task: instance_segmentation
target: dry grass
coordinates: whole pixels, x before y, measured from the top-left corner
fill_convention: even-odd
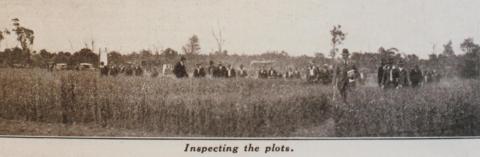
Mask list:
[[[384,92],[376,87],[359,87],[346,104],[330,101],[332,90],[326,86],[308,84],[301,80],[294,80],[214,79],[189,79],[179,80],[167,78],[133,77],[100,77],[97,73],[68,71],[50,73],[39,69],[0,69],[0,117],[9,120],[73,126],[80,125],[147,133],[133,134],[143,136],[243,136],[300,136],[297,131],[307,128],[314,128],[328,119],[334,118],[335,136],[425,136],[448,135],[479,135],[478,114],[480,82],[471,80],[455,81],[449,85],[443,84],[416,89],[393,90]],[[80,135],[105,135],[100,131],[86,131]],[[65,135],[57,130],[51,135]],[[116,136],[132,135],[112,132]],[[14,131],[8,134],[26,134]]]

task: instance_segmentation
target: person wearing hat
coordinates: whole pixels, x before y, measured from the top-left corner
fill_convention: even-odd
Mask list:
[[[329,70],[329,66],[328,64],[324,64],[320,70],[319,71],[319,79],[320,79],[322,84],[327,85],[327,84],[331,84],[331,71]]]
[[[393,60],[391,57],[387,62],[383,69],[383,75],[381,83],[382,83],[382,88],[386,89],[393,88],[397,87],[398,75],[397,67],[393,64]]]
[[[244,78],[248,76],[247,72],[242,63],[240,66],[239,73],[239,77],[240,77]]]
[[[341,96],[345,102],[347,97],[347,92],[354,88],[355,86],[355,82],[359,75],[358,71],[356,67],[349,58],[349,53],[348,49],[343,49],[342,52],[342,59],[340,59],[340,62],[337,67],[337,73],[336,84]]]
[[[216,74],[217,68],[212,60],[211,61],[210,59],[209,64],[207,68],[207,72],[210,78],[216,77]]]
[[[109,70],[108,66],[103,63],[105,62],[100,62],[100,72],[101,76],[108,76]]]
[[[424,77],[423,78],[422,71],[421,72],[420,67],[417,65],[415,65],[413,69],[411,69],[409,73],[409,77],[411,82],[412,87],[416,87],[420,86],[422,82]]]
[[[236,72],[234,68],[233,69],[232,65],[228,64],[226,71],[227,71],[226,77],[229,78],[235,78],[236,76]]]
[[[378,66],[377,75],[377,82],[380,88],[381,87],[383,86],[382,80],[383,82],[384,70],[386,65],[384,61],[382,60],[379,67]]]
[[[400,60],[399,65],[397,69],[398,73],[397,86],[397,88],[400,88],[409,86],[408,73],[404,66],[404,62]]]
[[[226,68],[222,63],[218,63],[216,72],[215,76],[218,78],[223,78],[227,77],[228,74],[226,73],[228,73]]]
[[[196,67],[193,73],[193,77],[198,78],[205,77],[206,75],[206,73],[204,69],[201,65],[202,64],[196,64]]]
[[[173,72],[177,78],[186,78],[188,77],[188,73],[186,72],[186,68],[185,61],[186,63],[186,58],[182,56],[179,62],[178,61],[174,67]]]

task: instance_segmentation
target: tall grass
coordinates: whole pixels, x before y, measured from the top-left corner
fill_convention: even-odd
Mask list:
[[[74,72],[70,71],[49,73],[38,70],[11,70],[2,69],[0,80],[2,95],[0,102],[1,107],[0,116],[7,119],[70,124],[93,124],[102,127],[108,127],[134,129],[180,136],[286,136],[298,127],[321,122],[325,116],[328,109],[328,102],[321,89],[309,86],[300,81],[236,79],[223,80],[219,79],[191,79],[179,80],[167,78],[133,77],[100,77],[97,73],[87,72]]]
[[[337,136],[425,136],[448,135],[479,135],[478,114],[480,82],[472,80],[456,81],[449,85],[431,85],[418,89],[405,89],[384,91],[375,87],[358,87],[345,103],[331,101],[332,87],[306,83],[300,80],[214,79],[182,79],[139,77],[100,77],[98,73],[90,72],[64,71],[49,73],[39,69],[0,69],[0,117],[6,119],[48,123],[91,125],[98,127],[138,130],[169,136],[289,136],[298,129],[318,126],[331,117],[335,122],[335,132]]]
[[[348,104],[342,104],[339,108],[335,110],[336,128],[336,135],[339,136],[476,136],[480,135],[480,94],[480,82],[477,80],[468,80],[458,81],[456,82],[444,82],[437,84],[429,84],[422,88],[416,89],[411,89],[407,88],[398,90],[380,90],[373,88],[364,88],[356,90],[357,95],[353,95]]]

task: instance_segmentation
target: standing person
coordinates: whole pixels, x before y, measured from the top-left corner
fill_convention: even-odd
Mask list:
[[[384,61],[381,61],[381,63],[379,67],[378,66],[377,75],[377,80],[379,87],[382,87],[383,82],[382,84],[382,82],[384,74],[384,70],[386,65],[385,65]]]
[[[432,81],[435,82],[439,82],[441,78],[441,75],[435,68],[432,72]]]
[[[267,78],[268,74],[267,69],[266,71],[265,66],[261,66],[263,67],[258,71],[258,78],[265,79],[263,78]]]
[[[421,85],[423,79],[422,72],[419,67],[420,66],[416,65],[415,66],[411,71],[410,69],[409,75],[412,87],[417,87]]]
[[[50,62],[48,63],[47,64],[47,68],[49,72],[53,72],[54,66],[55,68],[55,63]]]
[[[431,73],[430,73],[429,69],[426,69],[423,74],[424,79],[423,82],[425,84],[430,82],[430,77]]]
[[[276,70],[272,69],[274,68],[272,67],[271,66],[268,72],[268,78],[276,78],[277,77],[277,73]]]
[[[174,67],[173,72],[177,78],[187,78],[188,76],[188,72],[187,74],[186,68],[185,61],[186,63],[186,58],[182,56],[179,62],[178,61]]]
[[[342,98],[344,102],[346,102],[348,93],[351,90],[355,87],[355,81],[358,77],[358,71],[356,67],[349,58],[349,53],[348,49],[343,49],[342,52],[342,59],[339,61],[342,62],[336,65],[338,65],[337,70],[337,77],[336,84]]]
[[[383,75],[381,83],[382,83],[382,88],[387,89],[391,88],[395,88],[398,84],[398,72],[392,60],[391,60],[384,66],[383,71]]]
[[[150,76],[154,78],[158,76],[159,74],[159,73],[156,67],[153,67],[151,71],[151,75]]]
[[[239,73],[239,77],[244,78],[248,76],[247,72],[242,63],[240,66]]]
[[[316,74],[315,65],[314,67],[313,62],[307,69],[307,81],[312,82],[314,81]]]
[[[202,64],[196,64],[196,67],[193,73],[193,77],[197,78],[201,78],[206,76],[206,74],[205,69],[200,65]]]
[[[227,71],[227,76],[226,74],[227,78],[235,78],[236,76],[236,72],[234,68],[233,69],[232,65],[228,65],[228,68],[226,69]]]
[[[301,75],[299,70],[296,68],[295,69],[293,73],[294,78],[297,79],[301,79]]]
[[[319,81],[321,81],[321,83],[325,85],[330,84],[331,84],[331,76],[328,64],[324,64],[322,68],[319,71]]]
[[[143,71],[142,67],[137,65],[136,67],[135,65],[135,76],[143,76]]]
[[[110,71],[110,75],[113,76],[117,76],[120,71],[118,66],[117,65],[113,65]]]
[[[219,63],[215,66],[211,66],[212,68],[212,76],[216,78],[218,78],[222,77],[222,67],[221,63]]]
[[[227,77],[227,73],[228,73],[225,66],[223,64],[219,63],[217,67],[216,74],[215,73],[216,77],[223,78]]]
[[[216,68],[213,61],[211,60],[210,59],[209,64],[207,68],[207,72],[210,78],[211,76],[211,78],[216,77],[214,75]]]
[[[101,62],[100,65],[100,70],[101,76],[108,76],[109,70],[108,66],[104,65],[104,62]]]
[[[132,76],[134,71],[133,66],[131,65],[127,65],[125,68],[125,74],[128,76]]]
[[[404,63],[402,62],[400,62],[399,65],[397,72],[398,70],[398,77],[397,81],[398,83],[397,88],[400,88],[409,86],[408,73],[406,69],[404,67]]]
[[[285,75],[285,78],[288,79],[292,79],[293,77],[293,71],[292,67],[289,67]]]

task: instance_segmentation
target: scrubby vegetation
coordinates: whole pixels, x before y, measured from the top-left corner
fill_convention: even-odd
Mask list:
[[[290,136],[298,130],[317,126],[328,119],[334,119],[335,136],[422,136],[479,135],[479,123],[480,82],[476,80],[459,80],[443,81],[437,84],[430,84],[418,89],[407,88],[396,90],[383,90],[377,87],[360,86],[354,90],[346,103],[331,100],[332,91],[331,86],[307,83],[303,80],[213,79],[173,79],[166,77],[153,78],[149,77],[100,77],[97,72],[87,71],[55,71],[50,73],[42,69],[0,69],[0,118],[10,120],[70,126],[81,125],[112,129],[148,132],[145,136],[239,136],[243,137],[264,136],[272,137],[279,136]],[[81,133],[81,135],[105,135],[94,131]],[[62,135],[62,131],[55,131],[52,135]],[[133,134],[113,133],[119,136]]]

